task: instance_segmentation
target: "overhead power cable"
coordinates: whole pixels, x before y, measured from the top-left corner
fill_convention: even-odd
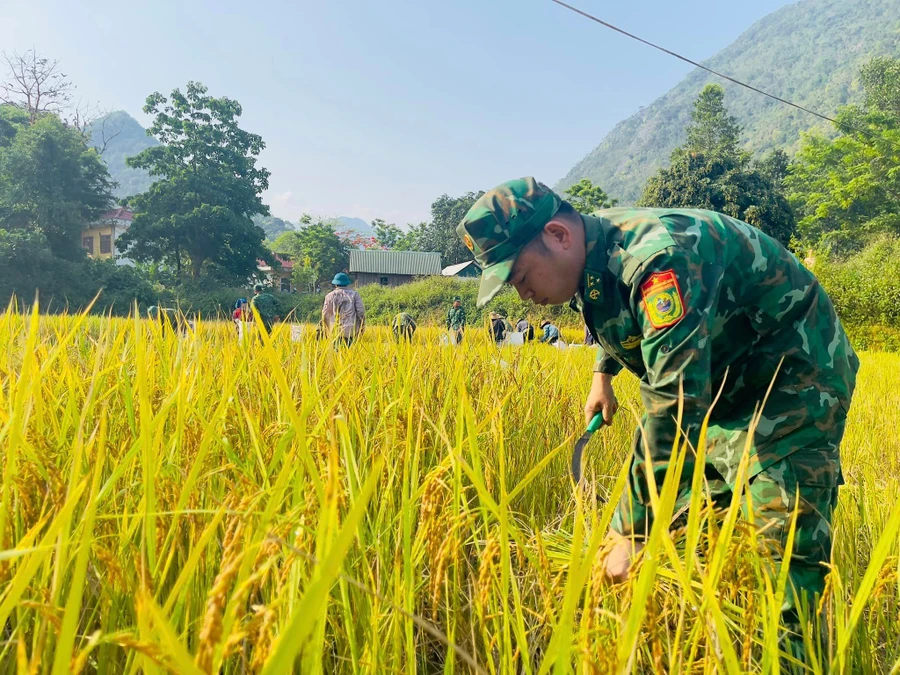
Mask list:
[[[560,0],[551,0],[556,4],[625,36],[662,52],[723,79],[784,104],[829,122],[841,129],[850,129],[866,135],[886,142],[900,149],[899,144],[875,132],[843,122],[775,95],[710,68],[678,53],[638,36]]]

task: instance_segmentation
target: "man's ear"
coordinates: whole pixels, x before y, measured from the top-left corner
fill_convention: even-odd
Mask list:
[[[544,227],[543,234],[550,239],[547,243],[554,243],[564,250],[568,250],[571,246],[573,242],[573,234],[569,225],[561,220],[550,220]]]

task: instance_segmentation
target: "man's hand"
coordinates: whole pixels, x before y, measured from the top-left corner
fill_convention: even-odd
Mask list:
[[[618,402],[612,387],[612,375],[601,373],[594,373],[591,389],[584,408],[586,427],[597,413],[602,412],[605,424],[610,425],[618,408]]]
[[[614,530],[610,529],[607,538],[607,543],[610,547],[605,566],[606,576],[611,580],[617,583],[622,582],[628,579],[635,558],[644,546],[642,541],[632,539],[624,536]]]

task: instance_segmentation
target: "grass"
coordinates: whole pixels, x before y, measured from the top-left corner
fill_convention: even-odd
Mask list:
[[[412,345],[395,346],[384,329],[372,329],[353,349],[338,351],[315,341],[292,343],[283,327],[267,343],[236,343],[231,325],[201,322],[195,334],[181,340],[141,321],[80,316],[38,317],[6,312],[0,319],[0,672],[11,672],[350,673],[776,672],[790,660],[779,648],[779,610],[786,574],[773,566],[764,538],[741,522],[737,509],[713,519],[703,498],[695,498],[686,527],[673,533],[656,528],[632,581],[612,587],[601,575],[604,535],[625,477],[623,469],[640,406],[634,378],[617,378],[622,408],[614,425],[597,433],[584,458],[592,490],[576,495],[567,474],[569,453],[580,426],[593,353],[535,345],[498,352],[485,335],[469,332],[464,348],[439,347],[437,329],[421,329]],[[900,529],[899,357],[866,352],[843,449],[845,480],[837,513],[834,569],[820,610],[826,639],[809,672],[900,673],[900,632],[897,533]],[[669,480],[653,494],[658,523],[668,521],[677,494]]]

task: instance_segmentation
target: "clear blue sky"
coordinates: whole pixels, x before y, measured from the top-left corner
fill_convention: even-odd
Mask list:
[[[0,50],[21,51],[34,46],[45,56],[60,59],[81,96],[107,107],[124,109],[146,125],[141,108],[149,92],[167,93],[192,79],[205,83],[213,95],[234,97],[244,106],[243,127],[262,135],[267,145],[260,162],[272,172],[267,200],[274,215],[294,219],[304,212],[376,218],[403,223],[426,219],[435,196],[488,188],[511,177],[530,174],[551,185],[597,144],[616,123],[674,86],[690,69],[687,65],[629,40],[545,0],[403,0],[231,1],[157,0],[137,3],[119,0],[0,0]],[[569,0],[572,4],[695,59],[709,58],[763,16],[788,3],[784,0],[628,0]]]

